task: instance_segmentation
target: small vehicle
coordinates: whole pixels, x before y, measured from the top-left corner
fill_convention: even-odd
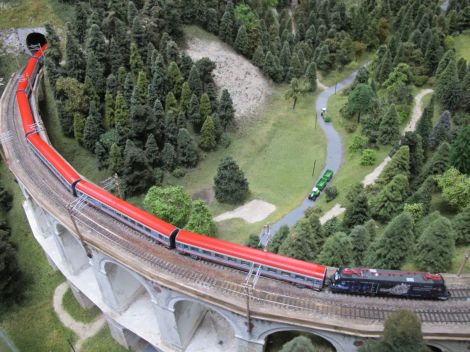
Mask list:
[[[328,169],[327,169],[324,174],[323,177],[323,178],[327,178],[328,182],[329,181],[332,179],[333,175],[334,174],[332,170]]]
[[[323,190],[326,186],[329,180],[325,177],[323,176],[316,184],[316,189],[317,187],[320,191],[324,191]]]
[[[397,270],[374,269],[362,268],[340,268],[330,277],[330,290],[335,293],[342,293],[359,294],[373,296],[387,296],[413,298],[427,298],[443,300],[447,300],[450,295],[446,287],[442,275],[425,272],[409,272]]]
[[[320,190],[316,187],[313,187],[312,191],[309,193],[308,198],[310,200],[316,200],[320,194]]]

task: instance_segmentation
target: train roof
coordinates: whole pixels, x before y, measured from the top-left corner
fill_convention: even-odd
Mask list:
[[[321,280],[325,277],[327,268],[325,266],[307,262],[291,258],[236,244],[226,241],[202,235],[184,230],[180,230],[177,236],[177,242],[191,245],[230,256],[276,268],[290,272],[297,273],[315,278]]]
[[[97,200],[109,206],[119,212],[150,228],[155,230],[164,235],[169,237],[177,227],[166,222],[158,218],[115,196],[92,183],[82,179],[77,185],[76,188]]]
[[[373,269],[365,268],[340,268],[340,273],[342,278],[362,279],[379,281],[400,282],[414,283],[431,284],[444,284],[444,278],[439,274],[434,274],[426,272],[411,272],[396,270]]]
[[[42,46],[40,50],[36,51],[33,56],[29,59],[24,70],[23,71],[18,84],[18,90],[26,90],[29,80],[32,76],[34,72],[35,67],[37,63],[37,59],[38,59],[43,56],[44,52],[47,48],[47,43]]]
[[[24,133],[34,132],[35,130],[34,124],[35,122],[30,108],[29,101],[27,94],[23,91],[19,91],[16,93],[16,97],[20,115],[23,127]]]
[[[80,179],[80,175],[72,168],[68,162],[64,159],[48,144],[37,134],[30,134],[27,138],[44,158],[51,164],[54,169],[58,171],[67,182],[71,185],[76,181]]]

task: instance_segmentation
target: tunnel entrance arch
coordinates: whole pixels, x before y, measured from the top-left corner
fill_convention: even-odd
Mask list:
[[[287,330],[280,330],[269,333],[265,337],[265,343],[264,352],[270,352],[279,351],[283,345],[290,341],[298,336],[304,336],[310,339],[310,340],[317,350],[324,352],[336,352],[337,350],[333,344],[327,338],[309,331]]]
[[[26,37],[26,45],[29,50],[30,50],[31,54],[33,54],[37,51],[39,47],[47,43],[47,41],[46,37],[43,33],[35,32],[30,32]]]

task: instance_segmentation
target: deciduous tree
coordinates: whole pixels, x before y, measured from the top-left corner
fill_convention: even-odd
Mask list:
[[[204,201],[200,200],[195,200],[192,204],[192,208],[190,217],[188,222],[185,227],[187,230],[206,235],[211,237],[215,237],[216,233],[216,227],[214,222],[212,218],[212,214]]]
[[[189,194],[187,194],[181,186],[177,186],[162,188],[163,187],[152,186],[148,191],[144,199],[144,206],[154,215],[178,227],[183,228],[187,223],[190,217],[191,209],[191,198]]]

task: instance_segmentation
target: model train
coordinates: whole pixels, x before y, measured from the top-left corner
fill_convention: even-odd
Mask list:
[[[256,270],[260,275],[288,282],[301,287],[307,287],[318,291],[326,287],[327,267],[243,246],[180,229],[118,198],[83,178],[72,168],[70,164],[45,141],[41,137],[29,103],[29,96],[34,82],[44,60],[43,54],[47,47],[46,43],[29,60],[20,78],[16,94],[19,110],[26,139],[33,151],[48,168],[60,181],[68,191],[76,197],[81,197],[90,205],[106,213],[137,231],[150,237],[167,248],[196,259],[202,259],[245,271]],[[342,292],[376,294],[385,294],[380,283],[378,287],[371,283],[371,290],[357,289],[354,283],[349,284],[359,277],[345,279],[348,272],[344,269],[339,269],[331,278],[333,292]],[[448,297],[441,275],[437,283],[436,276],[426,273],[414,273],[422,276],[422,280],[432,280],[427,284],[434,285],[441,285],[442,290],[437,291],[432,288],[433,295],[429,295],[426,291],[415,289],[413,285],[413,296],[439,298]],[[400,290],[388,290],[386,294],[396,295]],[[365,276],[360,283],[361,287],[365,287]],[[355,273],[362,269],[348,269]],[[368,277],[368,281],[372,281],[374,277]],[[374,292],[373,287],[378,288]],[[421,296],[416,294],[422,292]]]

